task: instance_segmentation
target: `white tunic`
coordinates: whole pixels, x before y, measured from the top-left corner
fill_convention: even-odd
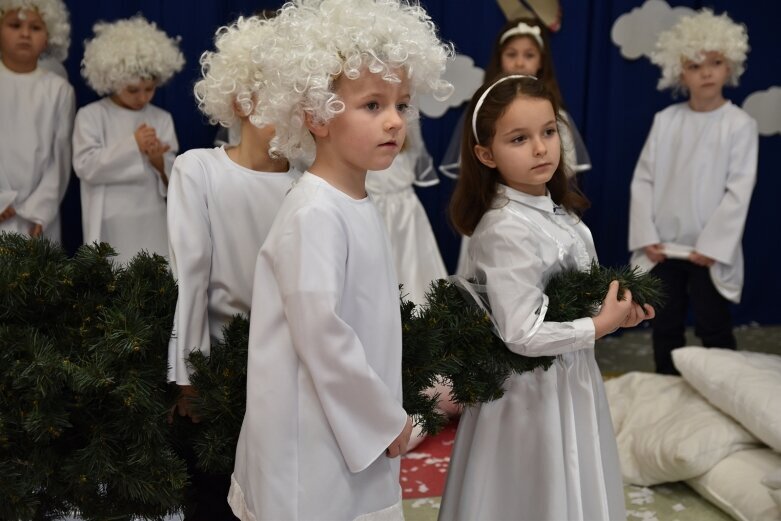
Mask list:
[[[73,136],[73,167],[81,182],[82,221],[85,243],[100,241],[110,243],[118,252],[117,262],[125,263],[142,249],[165,256],[169,253],[166,226],[166,188],[157,171],[146,156],[140,152],[133,133],[143,123],[155,128],[158,139],[172,148],[164,156],[165,175],[170,176],[171,168],[179,148],[171,115],[166,111],[150,104],[137,111],[123,108],[106,97],[81,108],[77,113]]]
[[[179,156],[174,163],[168,189],[168,231],[170,250],[170,264],[178,285],[178,297],[172,335],[169,345],[169,365],[168,380],[181,385],[189,385],[189,370],[185,360],[194,349],[209,355],[212,341],[222,339],[222,328],[237,314],[249,315],[255,262],[260,248],[267,235],[276,214],[296,175],[293,171],[285,173],[259,172],[238,165],[229,158],[224,148],[191,150]]]
[[[637,164],[631,186],[629,248],[633,253],[632,262],[649,271],[654,265],[644,253],[643,247],[657,243],[668,244],[677,249],[688,247],[716,260],[709,273],[719,293],[730,301],[739,302],[743,284],[743,259],[741,243],[747,213],[756,178],[758,147],[758,133],[756,121],[729,101],[717,109],[709,112],[695,112],[685,103],[675,104],[656,114],[651,130]]]
[[[356,201],[312,173],[305,173],[286,197],[256,261],[248,358],[247,407],[238,444],[229,502],[241,520],[305,520],[402,519],[399,460],[386,458],[385,449],[402,432],[407,416],[401,405],[401,331],[398,289],[384,223],[369,197]]]
[[[0,223],[0,230],[27,234],[35,223],[41,224],[46,235],[53,235],[54,239],[59,239],[59,205],[66,190],[71,168],[71,137],[75,107],[75,98],[73,88],[66,80],[40,67],[33,72],[20,74],[10,71],[0,61],[0,118],[5,129],[0,147],[0,212],[12,205],[17,213],[15,217]]]
[[[549,196],[535,197],[507,188],[503,189],[510,202],[485,214],[471,238],[469,253],[477,281],[484,284],[495,322],[509,350],[528,356],[556,355],[552,368],[511,376],[505,386],[506,393],[501,399],[466,409],[461,416],[439,520],[593,521],[626,519],[622,483],[615,438],[602,379],[594,357],[594,325],[589,317],[566,323],[544,322],[548,300],[543,291],[548,278],[565,269],[586,269],[596,256],[590,231],[579,219],[555,208]]]
[[[426,150],[417,124],[411,124],[404,150],[395,159],[389,168],[383,171],[368,171],[366,179],[366,189],[383,217],[389,236],[397,275],[407,299],[417,304],[423,304],[431,281],[446,277],[447,273],[425,210],[412,185],[431,186],[440,182],[434,172],[431,157]]]

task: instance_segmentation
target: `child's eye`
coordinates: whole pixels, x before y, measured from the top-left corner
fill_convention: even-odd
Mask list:
[[[378,110],[380,106],[379,103],[372,101],[373,102],[368,102],[365,106],[368,110],[373,111],[374,111]]]
[[[551,136],[557,134],[557,129],[552,127],[547,129],[544,132],[545,136]]]
[[[402,113],[406,113],[408,111],[409,107],[410,106],[406,103],[401,103],[396,105],[396,107],[398,111]]]
[[[526,141],[527,140],[527,136],[523,135],[516,136],[518,137],[513,138],[511,142],[514,143],[522,143]]]

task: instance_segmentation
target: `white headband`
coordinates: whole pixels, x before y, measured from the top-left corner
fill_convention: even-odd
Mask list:
[[[472,117],[472,128],[474,137],[479,145],[479,139],[477,135],[477,131],[476,124],[477,116],[481,107],[490,91],[497,85],[503,81],[511,79],[530,78],[534,80],[537,80],[536,76],[520,74],[510,75],[500,78],[487,88],[481,95],[476,104]]]
[[[530,26],[523,22],[519,22],[518,25],[507,30],[500,38],[499,43],[500,45],[510,37],[518,35],[529,35],[534,37],[541,49],[544,48],[543,42],[541,34],[541,30],[539,26]]]

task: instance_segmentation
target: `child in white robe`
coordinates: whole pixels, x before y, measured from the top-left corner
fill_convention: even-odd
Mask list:
[[[723,86],[737,84],[744,67],[749,44],[745,27],[706,8],[694,15],[683,18],[672,28],[660,35],[652,60],[663,69],[659,87],[688,93],[689,101],[672,105],[657,114],[635,169],[631,190],[629,245],[633,263],[653,273],[663,280],[667,299],[653,323],[653,346],[657,373],[678,374],[672,362],[672,350],[685,345],[685,328],[689,301],[694,312],[695,332],[705,347],[736,348],[729,305],[740,300],[743,283],[742,235],[756,177],[758,148],[758,125],[748,114],[723,97]]]
[[[46,57],[58,61],[65,60],[70,40],[70,27],[67,9],[61,0],[0,0],[0,111],[6,131],[0,143],[0,230],[38,236],[43,234],[51,239],[60,241],[59,205],[64,195],[70,175],[71,155],[71,137],[75,107],[75,98],[72,86],[64,79],[39,65]]]
[[[180,398],[177,404],[178,414],[198,420],[188,404],[194,392],[190,384],[191,369],[185,361],[192,351],[197,350],[209,355],[212,343],[222,338],[222,328],[238,313],[249,317],[255,261],[279,207],[297,174],[289,168],[287,159],[269,157],[269,143],[274,134],[273,126],[256,127],[249,121],[264,80],[263,71],[251,60],[252,50],[274,34],[266,20],[258,17],[239,18],[235,23],[217,30],[215,42],[216,52],[204,52],[201,58],[203,78],[196,83],[194,89],[201,111],[210,118],[211,123],[241,128],[241,136],[237,146],[222,146],[210,149],[193,149],[179,156],[174,162],[168,189],[168,233],[170,248],[170,264],[178,285],[178,298],[169,350],[168,380],[180,386]],[[191,468],[197,511],[196,518],[228,519],[232,517],[226,498],[230,483],[230,476],[206,474]]]
[[[288,3],[273,20],[277,36],[255,56],[264,71],[272,71],[265,94],[272,103],[258,102],[255,114],[260,123],[273,123],[277,129],[271,150],[293,158],[314,153],[314,161],[286,197],[257,259],[250,330],[246,411],[238,444],[229,502],[241,520],[336,520],[403,519],[398,455],[404,451],[413,426],[401,403],[401,330],[398,287],[385,225],[365,191],[366,171],[389,168],[404,142],[408,105],[414,92],[428,90],[445,95],[453,88],[440,79],[450,48],[440,42],[425,10],[399,1],[323,0]]]
[[[517,18],[507,22],[497,34],[484,77],[485,82],[491,81],[504,74],[525,74],[537,77],[543,82],[556,98],[561,116],[561,122],[559,130],[564,152],[562,159],[568,167],[568,176],[591,169],[591,161],[584,143],[576,126],[564,108],[555,72],[551,49],[550,32],[543,22],[534,18]],[[464,133],[465,113],[457,124],[449,145],[443,157],[440,169],[447,176],[457,178],[459,170],[462,137]],[[462,237],[456,274],[463,275],[470,270],[467,261],[468,237]]]
[[[150,104],[157,87],[166,82],[183,67],[184,59],[177,42],[140,16],[111,23],[99,23],[94,26],[95,37],[85,43],[82,74],[92,89],[105,97],[82,108],[77,113],[73,136],[73,167],[81,182],[82,221],[85,243],[98,241],[110,243],[118,253],[117,262],[125,263],[141,250],[168,256],[165,201],[168,179],[178,147],[172,116],[167,111]]]
[[[543,289],[550,276],[567,269],[587,270],[596,256],[591,234],[577,213],[589,204],[568,181],[557,124],[560,117],[555,98],[542,81],[523,75],[510,75],[483,86],[473,97],[468,112],[460,174],[450,207],[453,225],[470,238],[469,257],[472,273],[487,302],[499,335],[511,351],[526,356],[555,356],[552,367],[509,376],[503,398],[464,409],[459,425],[440,513],[440,520],[499,520],[570,521],[621,520],[626,518],[617,448],[601,375],[594,356],[595,340],[621,327],[633,327],[645,318],[653,318],[653,307],[634,304],[628,291],[618,300],[618,282],[612,282],[598,315],[564,323],[545,321],[548,301]]]

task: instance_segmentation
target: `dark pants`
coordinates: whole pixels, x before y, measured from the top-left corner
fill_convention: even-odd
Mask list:
[[[190,452],[185,455],[191,480],[191,484],[188,495],[188,507],[185,511],[184,521],[238,521],[227,502],[227,498],[230,485],[230,474],[211,474],[197,468],[195,464],[196,460],[195,453]]]
[[[666,293],[666,303],[656,310],[656,317],[653,321],[653,347],[657,373],[679,375],[673,364],[671,353],[675,349],[685,345],[685,328],[689,302],[691,304],[695,320],[695,333],[705,347],[736,348],[736,341],[733,334],[729,303],[716,289],[710,277],[709,268],[698,266],[686,260],[669,259],[653,267],[651,273],[660,278]]]

